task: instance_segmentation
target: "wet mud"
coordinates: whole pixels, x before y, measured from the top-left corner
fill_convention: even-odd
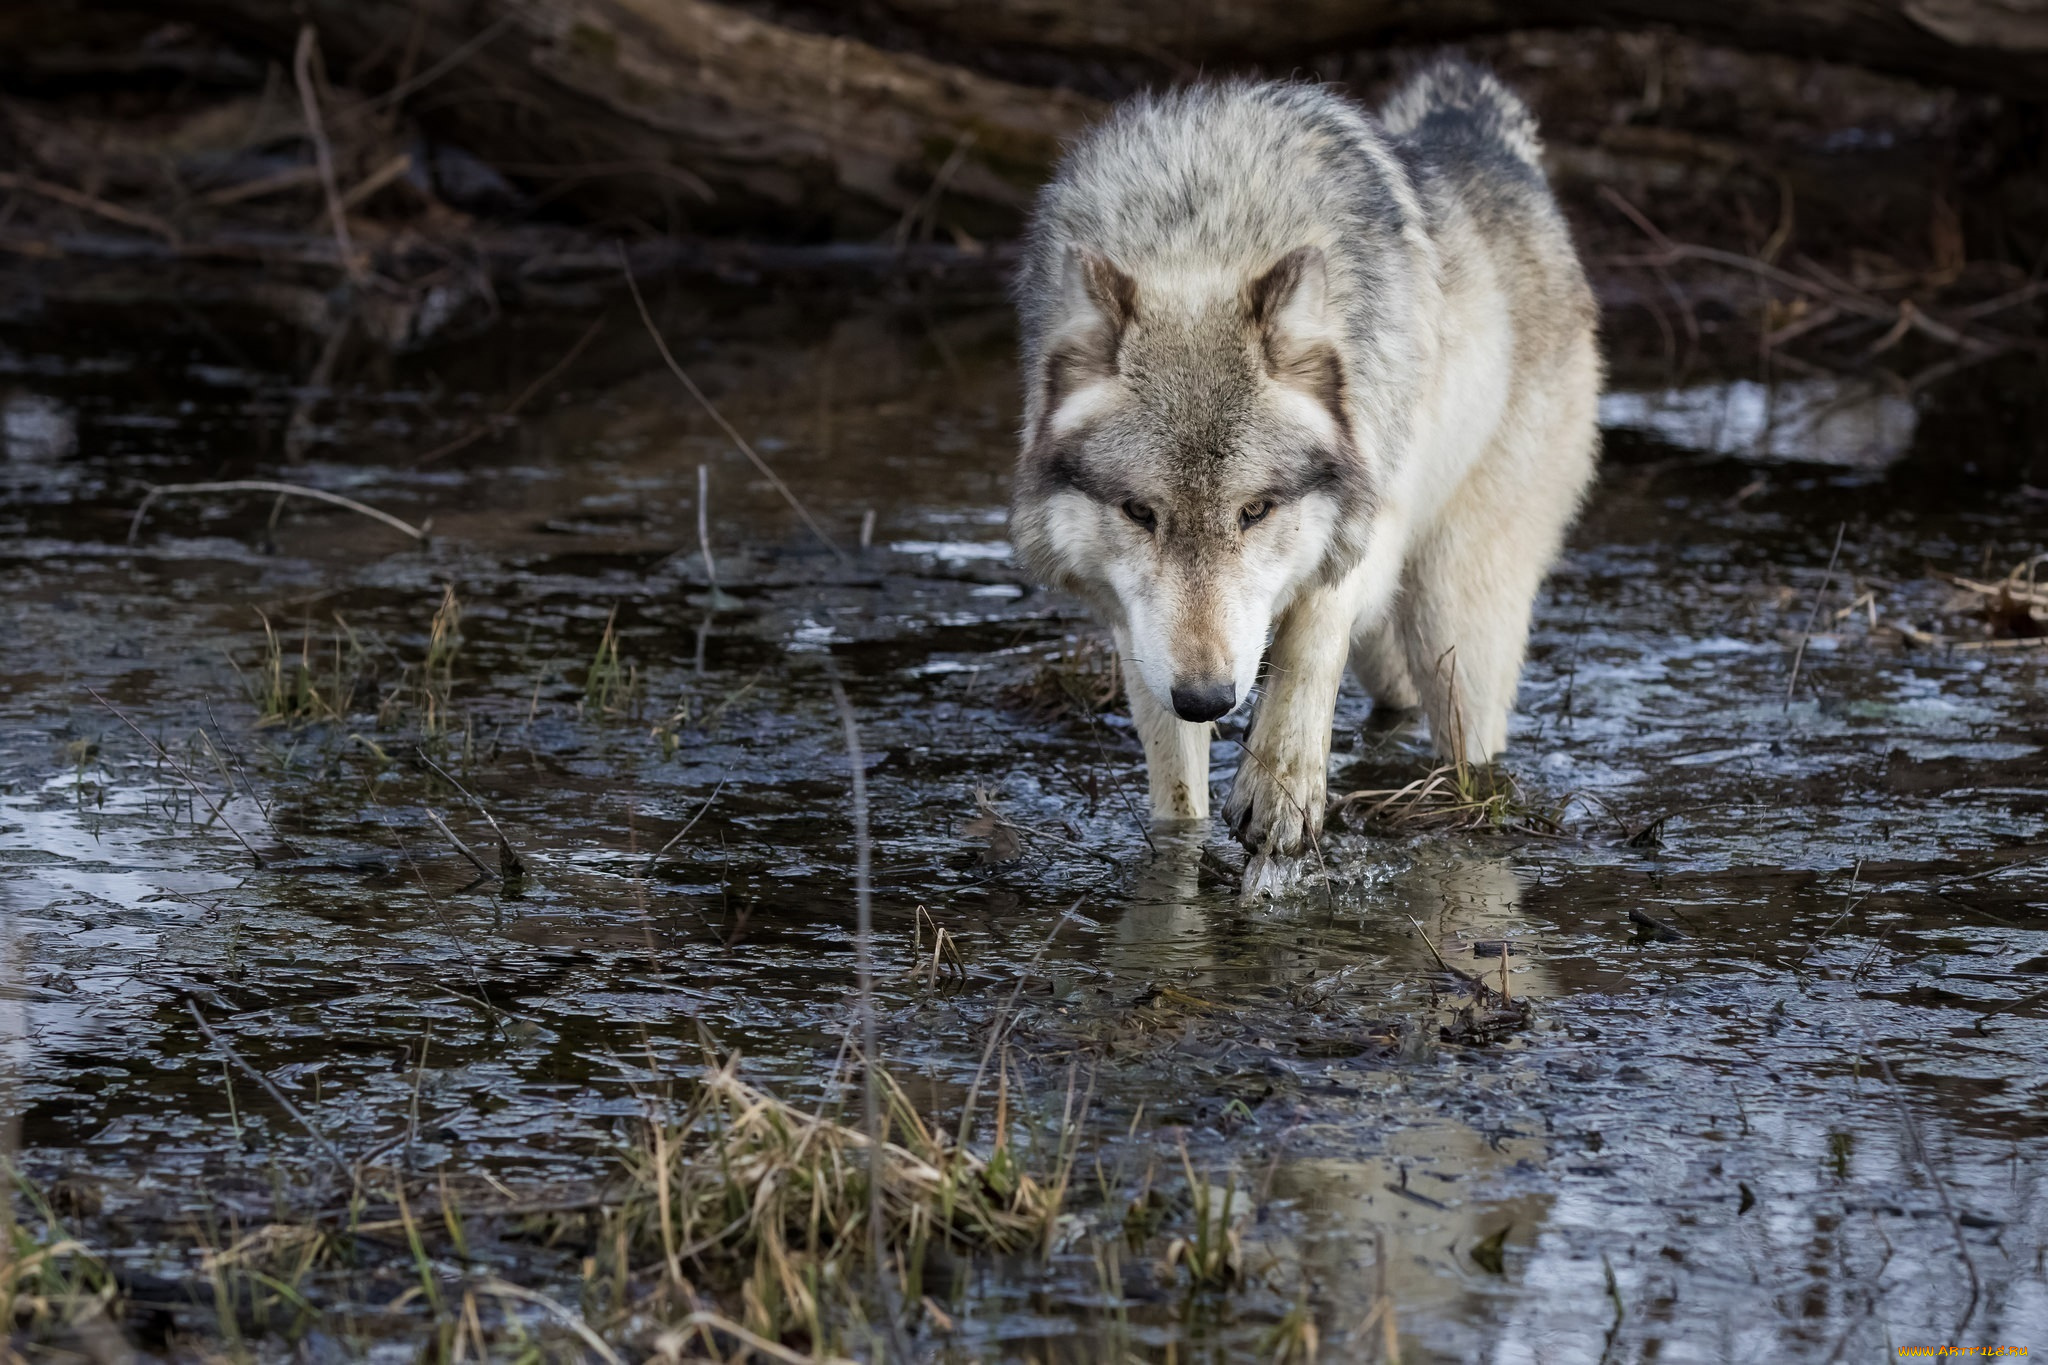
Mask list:
[[[1736,379],[1613,396],[1601,484],[1542,600],[1506,765],[1521,797],[1480,829],[1332,822],[1319,879],[1278,903],[1240,904],[1228,840],[1145,829],[1141,757],[1081,609],[1022,580],[1003,539],[1014,408],[1006,311],[985,293],[793,294],[739,286],[658,295],[655,311],[683,363],[819,521],[826,546],[677,386],[622,305],[561,379],[508,420],[495,416],[582,338],[594,315],[515,317],[460,345],[350,360],[319,394],[292,332],[224,310],[150,321],[74,302],[1,325],[0,1035],[18,1250],[68,1236],[108,1264],[126,1299],[111,1329],[150,1353],[324,1360],[427,1349],[444,1319],[400,1234],[368,1234],[263,1314],[225,1307],[207,1252],[349,1206],[348,1168],[369,1162],[478,1209],[463,1254],[434,1252],[441,1293],[488,1280],[541,1294],[636,1359],[659,1348],[660,1311],[593,1290],[594,1234],[546,1211],[599,1204],[638,1123],[717,1046],[750,1081],[801,1107],[841,1101],[858,973],[855,815],[837,684],[857,718],[871,831],[876,1019],[883,1060],[917,1110],[950,1127],[977,1095],[968,1144],[1079,1152],[1047,1247],[929,1263],[892,1350],[935,1360],[1275,1359],[1559,1361],[1871,1360],[1938,1344],[2047,1346],[2048,649],[1930,649],[1884,627],[1955,636],[1952,574],[1993,580],[2042,550],[2048,506],[2021,489],[1929,474],[1964,459],[1906,405],[1820,394],[1808,445]],[[1375,716],[1346,684],[1333,790],[1395,790],[1431,769],[1425,734]],[[425,544],[331,506],[247,494],[162,497],[127,542],[145,485],[277,476],[369,503],[430,532]],[[548,1359],[591,1350],[556,1314],[501,1294],[497,1309]],[[100,1352],[103,1335],[17,1312],[22,1349]],[[1235,1261],[1203,1282],[1188,1257],[1218,1231]],[[1214,749],[1220,791],[1238,753],[1228,724]],[[698,546],[700,464],[715,585]]]

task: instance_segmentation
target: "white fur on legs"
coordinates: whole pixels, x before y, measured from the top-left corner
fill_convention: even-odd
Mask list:
[[[1420,695],[1409,671],[1406,653],[1402,647],[1396,622],[1390,617],[1355,629],[1351,649],[1351,664],[1353,672],[1378,709],[1411,710],[1420,705]]]
[[[1210,810],[1208,784],[1212,723],[1187,723],[1159,703],[1134,666],[1128,640],[1119,630],[1117,641],[1132,717],[1146,755],[1151,816],[1155,821],[1180,822],[1206,819]]]
[[[1225,814],[1233,832],[1252,854],[1298,855],[1319,839],[1326,802],[1326,783],[1335,700],[1350,651],[1351,629],[1371,593],[1377,563],[1370,556],[1335,584],[1316,585],[1304,591],[1276,624],[1265,681]]]
[[[1590,468],[1595,434],[1589,384],[1586,402],[1561,405],[1540,414],[1550,420],[1537,429],[1503,430],[1410,556],[1398,619],[1409,670],[1430,720],[1433,744],[1440,756],[1486,763],[1506,748],[1509,716],[1514,704],[1534,599],[1578,505],[1584,479],[1573,474]]]

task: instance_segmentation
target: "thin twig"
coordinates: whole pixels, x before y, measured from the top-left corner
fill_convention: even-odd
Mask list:
[[[504,832],[481,800],[424,752],[416,752],[415,757],[464,797],[492,828],[500,843],[502,857],[508,854],[512,875],[516,875],[519,867],[517,856]]]
[[[1973,1317],[1981,1295],[1980,1279],[1961,1224],[1949,1195],[1946,1183],[1933,1163],[1918,1124],[1906,1102],[1885,1056],[1865,1035],[1862,1039],[1863,1049],[1874,1060],[1898,1110],[1901,1124],[1919,1161],[1927,1174],[1956,1241],[1959,1256],[1965,1266],[1970,1287],[1970,1296],[1962,1317],[1949,1335],[1951,1340],[1959,1340]]]
[[[474,988],[488,1010],[496,1010],[489,1000],[487,987],[469,946],[453,923],[449,919],[439,898],[435,897],[422,869],[398,829],[377,799],[375,789],[367,775],[359,775],[366,798],[406,863],[410,867],[421,890],[462,959]],[[493,1019],[493,1027],[499,1027]]]
[[[353,331],[355,314],[348,308],[335,322],[324,343],[288,417],[283,444],[288,464],[301,464],[316,434],[313,417],[323,399],[330,395],[333,375]],[[273,524],[282,505],[282,497],[273,511]]]
[[[722,790],[728,779],[722,776],[717,785],[686,824],[649,858],[648,868],[650,872],[663,856],[687,835],[710,808]]]
[[[135,227],[163,237],[174,246],[179,243],[179,235],[169,222],[155,215],[126,208],[58,183],[0,170],[0,189],[33,194],[127,226]]]
[[[701,555],[703,560],[710,599],[715,602],[719,594],[714,560],[710,545],[708,525],[708,465],[699,464],[697,470],[697,530]]]
[[[494,880],[504,880],[499,872],[491,868],[463,842],[436,812],[428,808],[425,813],[430,821],[449,843],[485,877]]]
[[[734,1337],[750,1349],[789,1365],[854,1365],[845,1357],[805,1355],[764,1337],[737,1323],[716,1313],[700,1309],[692,1312],[682,1322],[683,1327],[707,1327],[713,1331]]]
[[[309,498],[335,505],[383,523],[418,541],[424,542],[428,536],[426,525],[416,527],[389,514],[344,496],[316,488],[267,480],[233,480],[225,481],[151,486],[131,519],[127,542],[133,545],[148,509],[161,497],[179,495],[240,492],[262,492]]]
[[[138,736],[187,783],[192,790],[208,807],[213,816],[246,850],[256,866],[263,867],[265,859],[227,819],[221,807],[213,801],[188,770],[160,744],[145,732],[126,714],[91,687],[86,687],[87,693]]]
[[[956,1145],[964,1147],[969,1136],[968,1126],[972,1121],[979,1092],[983,1083],[986,1071],[999,1043],[1006,1034],[1025,985],[1035,973],[1063,927],[1077,914],[1086,897],[1086,892],[1072,903],[1055,923],[1019,976],[1008,999],[998,1010],[987,1042],[962,1108],[960,1129]]]
[[[341,207],[345,212],[357,208],[386,187],[406,174],[413,166],[412,153],[402,152],[387,159],[345,192],[341,200]]]
[[[1792,965],[1796,969],[1804,963],[1835,928],[1876,892],[1872,891],[1848,903],[1809,943]],[[1849,890],[1853,892],[1860,881],[1860,873],[1863,860],[1859,857],[1852,875]]]
[[[1950,316],[1961,320],[1968,321],[1995,314],[2026,303],[2048,292],[2048,280],[2037,280],[2009,292],[1977,303],[1951,310]]]
[[[313,66],[318,44],[317,29],[308,22],[301,28],[295,52],[293,68],[309,139],[312,143],[329,214],[331,226],[344,270],[352,280],[360,283],[368,280],[368,270],[357,254],[348,229],[346,210],[336,176],[332,146],[325,129],[313,75]]]
[[[1599,194],[1631,220],[1650,240],[1656,252],[1649,256],[1616,258],[1615,263],[1660,268],[1689,259],[1746,271],[1789,290],[1819,299],[1841,310],[1918,331],[1950,345],[1985,356],[2013,349],[2042,352],[2048,345],[2039,339],[2002,332],[1965,332],[1908,302],[1893,304],[1839,281],[1820,282],[1742,253],[1672,240],[1621,194],[1602,185]],[[1999,306],[1957,315],[1968,321],[2024,302],[2033,295],[2019,291],[1989,302]]]
[[[338,128],[356,117],[393,105],[435,81],[460,65],[498,36],[519,17],[517,10],[507,13],[424,71],[380,94],[337,114],[335,123]]]
[[[929,186],[905,212],[894,229],[893,238],[895,247],[900,254],[907,247],[920,221],[924,222],[928,237],[940,201],[955,174],[964,162],[975,141],[975,132],[970,128],[960,134],[946,160],[942,163]]]
[[[1452,965],[1443,957],[1426,929],[1412,916],[1406,916],[1441,969],[1445,972],[1482,992],[1491,990],[1478,976],[1466,972]],[[1502,954],[1505,958],[1506,949],[1504,945]]]
[[[199,203],[219,207],[296,189],[319,181],[318,167],[301,165],[217,188],[198,195]]]
[[[694,399],[796,512],[813,534],[844,563],[849,558],[824,530],[787,485],[715,406],[676,360],[658,329],[638,285],[622,242],[618,247],[619,264],[644,325],[667,366]]]
[[[856,715],[834,667],[829,676],[830,691],[840,716],[851,775],[851,800],[856,846],[856,942],[862,1071],[863,1130],[867,1140],[867,1224],[872,1295],[875,1309],[882,1314],[893,1338],[901,1338],[901,1324],[892,1299],[885,1297],[883,1272],[885,1247],[881,1216],[881,1120],[876,1075],[880,1064],[873,996],[871,857],[872,852],[863,750]],[[910,1357],[904,1342],[897,1341],[899,1359]]]
[[[525,1301],[542,1308],[581,1338],[607,1365],[626,1365],[622,1359],[588,1324],[582,1315],[544,1294],[518,1286],[493,1276],[483,1282],[482,1287],[493,1294]]]
[[[1794,693],[1804,652],[1820,609],[1830,585],[1846,529],[1846,522],[1838,524],[1838,530],[1828,567],[1796,649],[1783,708],[1788,712]]]
[[[1151,830],[1151,820],[1141,816],[1127,787],[1110,761],[1100,735],[1100,722],[1097,713],[1090,709],[1088,716],[1091,737],[1098,756],[1105,769],[1109,771],[1111,781],[1152,855],[1156,860],[1159,851]]]
[[[343,1175],[353,1181],[355,1177],[353,1170],[339,1149],[310,1119],[261,1072],[244,1059],[216,1033],[202,1015],[195,1000],[187,996],[187,1008],[204,1037],[221,1052],[224,1057],[252,1079],[299,1124],[309,1133],[324,1155],[335,1164]]]

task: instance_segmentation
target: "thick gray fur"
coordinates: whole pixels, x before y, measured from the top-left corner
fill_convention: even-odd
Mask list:
[[[1503,747],[1532,599],[1592,474],[1599,368],[1591,293],[1541,167],[1542,148],[1529,110],[1485,70],[1443,60],[1414,76],[1376,116],[1331,90],[1300,83],[1211,82],[1128,101],[1075,145],[1039,197],[1017,276],[1025,411],[1012,537],[1027,568],[1093,601],[1117,635],[1150,765],[1155,816],[1186,820],[1207,814],[1207,725],[1182,718],[1245,703],[1265,652],[1263,696],[1227,813],[1254,854],[1296,855],[1320,829],[1334,688],[1347,660],[1383,704],[1424,706],[1439,750],[1483,761]]]

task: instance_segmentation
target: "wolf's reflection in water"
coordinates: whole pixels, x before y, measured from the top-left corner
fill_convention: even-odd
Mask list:
[[[1330,854],[1345,876],[1281,905],[1242,906],[1213,874],[1204,888],[1198,834],[1155,834],[1159,854],[1136,877],[1108,954],[1119,978],[1172,983],[1232,1016],[1245,1052],[1272,1047],[1269,1065],[1317,1091],[1316,1121],[1288,1123],[1271,1105],[1257,1119],[1272,1134],[1265,1169],[1238,1171],[1239,1194],[1260,1207],[1245,1229],[1247,1263],[1279,1268],[1279,1278],[1310,1298],[1324,1333],[1347,1333],[1371,1316],[1383,1295],[1401,1318],[1480,1325],[1500,1318],[1486,1303],[1509,1286],[1494,1274],[1497,1251],[1531,1246],[1549,1211],[1550,1197],[1517,1190],[1516,1168],[1540,1166],[1548,1154],[1540,1120],[1478,1128],[1460,1120],[1458,1094],[1471,1099],[1470,1112],[1504,1113],[1525,1078],[1510,1048],[1467,1052],[1442,1045],[1440,1030],[1472,996],[1436,959],[1489,984],[1519,999],[1544,1000],[1560,988],[1541,951],[1541,935],[1521,914],[1525,882],[1510,858],[1458,842],[1355,846]],[[1358,1034],[1399,1037],[1399,1044],[1332,1059],[1290,1055],[1287,1040],[1332,1023],[1352,1018]],[[1459,1355],[1491,1348],[1477,1336],[1455,1346]]]
[[[1385,995],[1407,998],[1426,980],[1446,981],[1437,953],[1453,967],[1501,990],[1504,963],[1508,994],[1542,1000],[1557,989],[1538,950],[1538,935],[1521,914],[1524,883],[1509,857],[1435,843],[1379,849],[1352,847],[1329,854],[1330,885],[1308,884],[1285,903],[1244,902],[1221,884],[1229,869],[1204,848],[1203,831],[1155,829],[1155,853],[1134,874],[1122,916],[1115,927],[1107,964],[1121,973],[1195,977],[1262,986],[1303,986],[1305,975],[1343,972],[1349,985],[1381,981]],[[1362,1006],[1375,1003],[1369,992],[1358,997]],[[1208,884],[1204,886],[1204,857],[1210,858]]]

